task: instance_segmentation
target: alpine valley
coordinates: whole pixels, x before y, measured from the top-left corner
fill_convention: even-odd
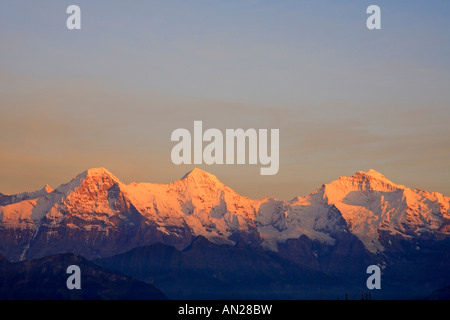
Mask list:
[[[449,298],[450,271],[450,198],[438,193],[413,189],[394,183],[377,171],[362,172],[327,183],[307,196],[285,201],[268,198],[255,200],[242,196],[223,184],[213,175],[196,168],[179,180],[169,184],[137,183],[125,184],[104,168],[87,170],[54,190],[47,185],[41,190],[14,195],[0,195],[0,256],[0,274],[6,266],[10,273],[14,264],[42,268],[42,262],[54,261],[58,265],[73,257],[93,268],[123,275],[109,278],[132,279],[161,292],[158,297],[173,299],[357,299],[402,299]],[[367,290],[367,266],[377,264],[382,270],[380,290]],[[39,277],[26,277],[31,282],[23,285],[33,286]],[[5,293],[5,282],[0,282],[0,299]],[[119,296],[112,293],[108,297]]]

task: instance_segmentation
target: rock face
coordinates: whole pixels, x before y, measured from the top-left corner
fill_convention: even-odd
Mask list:
[[[290,201],[282,201],[270,198],[254,200],[242,196],[223,184],[213,175],[196,168],[179,180],[169,184],[135,183],[126,185],[104,168],[87,170],[54,190],[47,186],[39,191],[17,195],[0,195],[0,253],[11,261],[34,259],[61,253],[73,252],[89,259],[95,259],[120,254],[137,247],[160,243],[182,250],[188,247],[198,235],[217,245],[229,245],[244,244],[259,250],[271,251],[302,266],[341,276],[360,274],[370,264],[380,264],[388,274],[396,274],[396,266],[420,259],[442,260],[431,267],[431,273],[440,274],[439,268],[450,265],[446,249],[450,238],[450,198],[438,193],[431,193],[395,184],[376,171],[358,172],[350,177],[342,177],[323,186],[305,197],[297,197]]]

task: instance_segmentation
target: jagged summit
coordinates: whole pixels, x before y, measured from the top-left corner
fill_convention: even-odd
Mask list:
[[[104,185],[110,186],[115,183],[121,183],[119,179],[109,171],[107,169],[100,167],[102,168],[93,168],[86,170],[79,174],[74,177],[71,181],[67,183],[62,185],[55,189],[56,192],[67,194],[75,190],[84,185],[84,186],[95,185],[99,186]]]
[[[373,169],[369,169],[369,171],[368,172],[360,171],[357,172],[353,175],[356,176],[361,175],[371,177],[375,179],[386,179],[386,177],[381,173]]]
[[[371,180],[376,180],[384,183],[387,184],[399,187],[404,187],[394,183],[383,175],[383,174],[373,169],[371,169],[367,172],[361,171],[359,171],[352,176],[352,178],[359,179],[363,178]]]
[[[180,180],[193,179],[201,181],[205,181],[209,180],[215,182],[220,182],[218,178],[214,175],[210,173],[198,168],[195,168],[183,176]]]
[[[85,177],[108,177],[113,179],[117,181],[119,181],[119,179],[113,174],[108,170],[102,167],[98,168],[92,168],[87,170],[82,173],[81,174],[81,175],[85,175]]]
[[[53,191],[53,190],[47,183],[42,190],[48,193],[52,193]]]
[[[54,192],[53,191],[53,190],[47,183],[43,188],[36,190],[14,194],[4,194],[0,193],[0,198],[1,196],[8,197],[13,197],[20,201],[24,200],[29,199],[40,197],[46,194]]]
[[[0,206],[9,205],[9,204],[18,203],[22,201],[36,199],[43,197],[53,192],[53,190],[47,183],[47,185],[42,188],[42,189],[30,192],[26,192],[17,194],[9,195],[5,195],[0,193]]]
[[[342,201],[350,192],[361,191],[369,191],[392,192],[406,188],[405,186],[396,184],[391,181],[382,174],[375,170],[371,169],[367,172],[359,171],[349,177],[347,176],[342,176],[335,180],[327,184],[324,184],[321,189],[324,191],[324,196],[327,197],[330,203],[334,203]]]
[[[206,192],[212,195],[216,194],[220,190],[235,193],[231,189],[222,183],[216,176],[201,169],[196,168],[189,172],[180,179],[170,184],[171,187],[176,189],[180,194],[188,193],[192,195],[196,194],[197,195],[202,194]]]

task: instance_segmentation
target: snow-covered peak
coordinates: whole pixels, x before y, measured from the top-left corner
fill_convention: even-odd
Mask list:
[[[423,233],[439,231],[448,233],[446,220],[449,215],[448,211],[449,205],[448,197],[439,194],[416,190],[394,183],[377,171],[372,169],[367,172],[359,171],[349,177],[340,177],[312,193],[304,199],[309,201],[312,206],[316,206],[321,203],[337,208],[350,227],[351,232],[361,240],[369,251],[375,252],[385,250],[379,239],[380,230],[393,234],[400,234],[408,236],[417,236]],[[301,201],[300,197],[297,202]]]
[[[106,169],[104,168],[93,168],[85,171],[81,173],[76,176],[68,183],[62,185],[55,189],[59,193],[66,194],[66,195],[76,190],[82,186],[92,191],[100,189],[104,189],[109,187],[116,183],[121,183],[119,179]]]
[[[169,189],[174,191],[179,194],[177,195],[190,197],[203,196],[207,195],[216,198],[219,194],[226,193],[236,193],[226,186],[214,175],[200,169],[195,168],[180,179],[170,184],[169,185]]]
[[[401,189],[405,189],[405,186],[396,184],[391,181],[382,174],[372,169],[367,172],[359,171],[350,177],[344,176],[330,183],[323,185],[322,189],[324,190],[323,196],[328,200],[328,203],[333,204],[342,201],[351,191],[370,191],[393,192]]]
[[[106,169],[102,167],[100,168],[93,168],[89,169],[82,173],[83,174],[87,176],[85,177],[108,177],[113,179],[114,180],[118,181],[120,180],[111,173],[111,172]]]
[[[380,183],[382,183],[386,185],[396,186],[398,188],[405,188],[404,186],[398,185],[394,183],[387,178],[382,174],[374,169],[371,169],[367,172],[359,171],[351,177],[359,181],[363,180],[376,181]]]
[[[216,176],[212,174],[198,168],[194,168],[193,170],[189,172],[180,179],[183,180],[194,180],[200,182],[217,184],[221,184],[221,183]]]

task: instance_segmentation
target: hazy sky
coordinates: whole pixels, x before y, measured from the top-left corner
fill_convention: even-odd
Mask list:
[[[169,183],[181,177],[195,166],[171,164],[170,152],[175,143],[170,141],[171,132],[179,127],[193,130],[193,120],[203,120],[204,128],[280,128],[280,170],[276,176],[259,176],[260,165],[226,165],[200,166],[243,195],[258,198],[268,195],[282,199],[305,195],[337,177],[373,168],[397,183],[450,195],[450,1],[284,1],[240,0],[120,1],[2,0],[0,5],[0,193],[12,193],[41,188],[47,183],[55,187],[90,167],[106,167],[124,182],[146,182]],[[66,27],[66,8],[72,4],[80,5],[82,12],[82,31],[69,31]],[[371,31],[366,28],[366,9],[371,3],[381,6],[382,29]]]

